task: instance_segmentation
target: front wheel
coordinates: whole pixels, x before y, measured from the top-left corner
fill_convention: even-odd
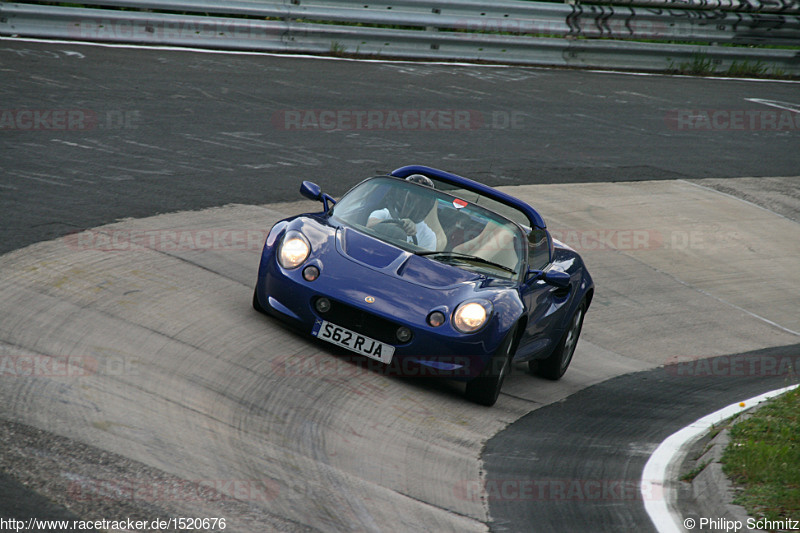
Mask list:
[[[583,300],[578,307],[571,319],[568,328],[551,355],[545,359],[538,361],[531,361],[529,364],[533,372],[545,378],[553,380],[558,380],[563,376],[570,364],[575,350],[582,327],[584,317],[587,307],[586,300]]]
[[[511,368],[515,331],[515,329],[508,333],[502,344],[497,350],[482,373],[466,385],[466,396],[471,402],[486,406],[493,406],[497,401],[503,383]]]

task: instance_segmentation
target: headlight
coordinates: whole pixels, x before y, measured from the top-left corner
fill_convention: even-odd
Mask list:
[[[491,312],[491,304],[487,301],[472,301],[461,304],[455,311],[453,315],[453,324],[456,329],[463,333],[472,333],[483,327],[488,320]]]
[[[284,236],[278,252],[278,258],[280,265],[287,269],[293,269],[299,267],[307,258],[310,252],[310,245],[304,236],[300,233],[296,231],[290,231]]]

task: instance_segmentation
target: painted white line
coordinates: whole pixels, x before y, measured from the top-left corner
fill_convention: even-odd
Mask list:
[[[659,72],[640,72],[622,71],[608,70],[586,69],[587,72],[619,74],[634,76],[643,76],[660,77],[702,79],[708,80],[729,81],[760,82],[788,83],[789,84],[796,84],[800,83],[798,80],[786,79],[752,78],[721,76],[696,75],[663,73]]]
[[[335,57],[328,56],[287,52],[278,52],[214,49],[183,46],[156,45],[83,41],[0,36],[0,41],[28,42],[32,43],[53,44],[128,49],[164,51],[187,52],[211,54],[253,56],[263,56],[292,59],[310,59],[336,61],[393,64],[462,66],[489,68],[510,68],[519,67],[545,69],[550,69],[550,67],[531,65],[489,64],[451,61],[421,60],[402,60]],[[73,55],[77,52],[62,51],[68,55]]]
[[[565,70],[561,67],[541,65],[511,64],[493,64],[451,61],[374,59],[346,58],[307,54],[296,54],[289,52],[272,52],[224,50],[175,46],[153,45],[138,45],[132,44],[33,38],[20,37],[0,36],[0,40],[23,42],[59,44],[150,50],[177,51],[216,54],[262,56],[277,57],[299,59],[308,59],[393,64],[432,65],[489,68],[519,68],[537,70]],[[637,72],[613,70],[587,69],[574,69],[578,71],[600,74],[612,74],[630,76],[640,76],[705,79],[710,80],[768,83],[800,84],[798,80],[785,79],[741,78],[718,76],[699,76],[653,72]]]
[[[643,498],[645,508],[658,533],[684,533],[683,518],[674,507],[676,491],[672,488],[671,468],[687,445],[707,432],[713,426],[761,402],[798,387],[796,384],[732,404],[700,419],[671,435],[658,446],[643,469],[640,491]]]
[[[756,98],[746,98],[745,100],[764,105],[793,112],[796,113],[800,113],[800,104],[771,100]]]

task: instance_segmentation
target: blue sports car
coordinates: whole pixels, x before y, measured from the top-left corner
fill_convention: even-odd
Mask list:
[[[404,166],[387,175],[362,180],[337,202],[312,182],[302,182],[301,195],[323,203],[322,212],[283,219],[271,229],[264,245],[253,300],[254,308],[290,323],[317,338],[342,347],[408,375],[434,375],[466,382],[466,397],[479,404],[493,406],[513,362],[529,362],[531,371],[546,378],[558,380],[569,367],[594,290],[592,279],[578,252],[552,239],[540,214],[527,204],[507,194],[461,176],[424,166]]]

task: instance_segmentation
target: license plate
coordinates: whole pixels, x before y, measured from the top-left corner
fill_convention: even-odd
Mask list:
[[[326,321],[317,320],[311,334],[318,338],[339,346],[346,348],[352,351],[387,364],[391,363],[395,347],[391,345],[372,339]]]

